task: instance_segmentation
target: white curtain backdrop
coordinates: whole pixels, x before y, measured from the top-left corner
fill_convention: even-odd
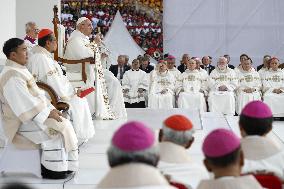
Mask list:
[[[188,52],[190,56],[196,56],[201,57],[205,55],[210,55],[214,57],[213,64],[216,64],[216,60],[220,55],[229,54],[231,57],[231,63],[235,65],[239,65],[239,58],[240,54],[245,53],[252,57],[254,63],[254,67],[262,63],[262,59],[265,54],[269,54],[280,58],[283,63],[284,49],[284,0],[164,0],[163,28],[164,30],[164,52],[174,54],[179,60],[183,54]]]
[[[129,63],[131,63],[133,59],[137,58],[138,55],[144,55],[145,51],[136,43],[126,28],[120,13],[117,11],[116,15],[109,30],[104,39],[104,42],[106,46],[110,51],[111,52],[110,57],[111,64],[117,64],[117,59],[118,55],[128,55],[129,57]],[[152,63],[156,63],[155,59],[151,59],[150,62]]]

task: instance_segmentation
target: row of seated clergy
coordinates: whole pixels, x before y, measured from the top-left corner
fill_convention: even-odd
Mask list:
[[[101,54],[101,61],[103,69],[102,70],[104,77],[98,76],[95,75],[95,67],[99,68],[98,67],[99,62],[96,62],[96,65],[92,64],[86,66],[87,78],[86,86],[93,86],[96,81],[96,93],[91,93],[87,98],[91,112],[91,113],[95,113],[97,117],[103,117],[104,112],[105,111],[101,109],[102,105],[100,105],[104,99],[100,99],[95,97],[95,95],[100,95],[102,90],[107,90],[110,108],[114,113],[116,118],[123,118],[127,117],[126,110],[124,105],[123,96],[120,83],[116,77],[108,70],[104,64],[106,63],[105,59],[107,59],[106,52]],[[89,36],[92,34],[93,28],[91,21],[85,17],[81,17],[76,23],[76,29],[72,32],[70,37],[67,42],[65,51],[64,58],[70,60],[77,60],[92,57],[94,57],[94,51],[87,46],[91,44],[90,43]],[[80,82],[76,84],[76,80],[82,80],[82,74],[81,66],[79,65],[64,64],[66,68],[67,76],[71,83],[80,87],[85,86],[85,83]],[[107,89],[100,89],[101,83],[97,83],[103,79],[102,84]],[[95,40],[99,45],[101,43],[98,34]],[[95,103],[95,98],[97,100]]]
[[[249,101],[261,99],[263,91],[263,99],[272,109],[274,115],[281,117],[284,112],[282,106],[282,102],[278,103],[283,97],[283,93],[284,73],[280,69],[270,70],[265,73],[264,79],[261,80],[258,73],[251,66],[251,60],[245,60],[243,64],[243,68],[237,71],[231,69],[226,66],[226,59],[221,57],[218,62],[217,69],[213,70],[209,77],[201,71],[194,69],[195,65],[195,60],[190,60],[187,65],[188,69],[180,75],[176,82],[174,78],[169,71],[166,71],[166,67],[161,63],[156,67],[160,70],[153,71],[150,75],[150,88],[148,93],[149,99],[148,107],[153,108],[173,108],[175,103],[174,94],[177,98],[177,107],[187,108],[189,107],[193,107],[202,111],[206,111],[205,100],[208,96],[209,111],[214,112],[219,112],[233,115],[235,111],[239,114],[241,110]],[[277,61],[277,59],[273,59],[272,62]]]
[[[91,114],[88,103],[86,98],[81,98],[76,94],[81,91],[77,91],[77,93],[68,80],[63,74],[58,63],[54,60],[51,53],[55,51],[57,47],[57,42],[53,32],[48,29],[43,29],[39,32],[38,39],[38,45],[32,48],[31,53],[32,54],[29,58],[27,67],[36,80],[47,84],[53,88],[59,97],[61,101],[65,102],[69,104],[70,120],[71,118],[79,142],[82,142],[92,138],[95,132]]]
[[[27,59],[27,48],[23,40],[16,38],[12,38],[5,42],[3,49],[3,53],[7,56],[6,64],[0,76],[0,98],[2,106],[2,121],[5,135],[8,140],[8,145],[13,145],[17,148],[22,149],[41,149],[41,162],[42,168],[41,173],[44,178],[52,178],[56,179],[65,178],[73,171],[77,171],[78,167],[78,141],[72,125],[67,119],[63,118],[61,113],[53,107],[45,96],[45,93],[37,87],[36,83],[33,77],[26,67]]]

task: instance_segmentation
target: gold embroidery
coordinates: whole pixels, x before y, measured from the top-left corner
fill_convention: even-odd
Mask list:
[[[197,78],[193,75],[189,75],[187,78],[188,81],[195,81],[196,79]]]
[[[279,75],[275,75],[272,77],[272,81],[275,82],[280,82],[280,76]]]
[[[252,82],[253,80],[253,79],[252,75],[245,75],[244,78],[246,82]]]
[[[161,80],[156,83],[163,85],[161,86],[168,86],[172,83],[170,82],[166,79],[161,79]]]

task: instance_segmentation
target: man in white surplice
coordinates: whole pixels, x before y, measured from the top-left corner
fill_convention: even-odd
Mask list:
[[[274,57],[269,60],[269,71],[266,71],[266,72],[263,78],[263,101],[269,105],[273,113],[273,116],[280,117],[284,117],[284,73],[279,67],[278,69],[279,63],[279,59]]]
[[[205,85],[206,80],[200,71],[196,69],[196,61],[192,59],[190,59],[186,64],[187,69],[179,76],[177,83],[177,94],[179,94],[178,101],[178,107],[181,108],[186,108],[197,109],[201,111],[206,111],[206,104],[204,96],[204,91],[206,91],[205,86],[206,88],[206,83]]]
[[[127,108],[145,108],[145,99],[149,86],[147,73],[139,69],[140,65],[138,59],[134,59],[132,62],[132,69],[129,70],[125,72],[123,77],[122,84],[123,91],[125,104]]]
[[[68,59],[76,60],[90,57],[94,57],[94,51],[87,47],[90,43],[89,37],[87,37],[91,35],[93,29],[91,21],[87,17],[82,17],[78,19],[76,25],[76,29],[71,35],[66,45],[64,57]],[[120,83],[117,78],[113,77],[115,76],[103,66],[103,72],[104,76],[103,79],[105,80],[109,102],[110,108],[113,112],[116,118],[122,118],[126,117],[126,110],[124,104],[122,91]],[[91,112],[91,113],[95,112],[97,118],[105,119],[107,117],[105,112],[109,111],[109,107],[104,111],[101,109],[104,104],[103,100],[104,101],[106,96],[100,99],[94,98],[96,97],[91,94],[87,96]],[[75,65],[66,65],[67,71],[67,76],[69,76],[69,80],[75,80],[79,79],[82,80],[81,75],[81,66]],[[96,93],[100,93],[100,90],[98,88],[98,78],[101,79],[100,77],[95,76],[96,71],[95,73],[94,69],[97,65],[89,65],[87,71],[87,84],[92,85],[96,82]],[[101,42],[97,39],[98,43]],[[98,62],[94,63],[98,64]]]
[[[239,115],[245,105],[249,102],[253,100],[261,100],[261,96],[260,92],[261,88],[261,81],[258,72],[254,71],[256,70],[252,68],[252,62],[251,58],[247,58],[249,59],[244,60],[242,64],[237,73],[237,76],[239,83],[236,93],[237,96],[236,111]]]
[[[150,85],[149,96],[148,107],[150,108],[165,109],[169,109],[174,107],[175,82],[175,78],[167,69],[167,62],[165,61],[160,61],[158,65],[157,64],[157,69],[153,70],[150,74]]]
[[[209,79],[209,86],[210,90],[209,94],[208,101],[210,112],[218,112],[229,115],[234,115],[235,113],[235,99],[234,90],[236,89],[237,85],[237,80],[235,72],[227,66],[227,59],[224,57],[220,57],[218,61],[217,66],[211,73]]]
[[[92,138],[95,132],[89,107],[88,103],[86,98],[81,98],[77,95],[80,95],[80,89],[76,92],[68,80],[63,74],[61,69],[59,65],[53,58],[51,53],[55,51],[57,47],[57,42],[54,34],[51,30],[47,29],[43,29],[39,32],[38,39],[38,46],[35,46],[32,50],[32,55],[29,59],[28,68],[36,80],[43,82],[47,84],[53,88],[59,97],[61,101],[67,102],[70,106],[70,116],[73,121],[73,125],[77,136],[80,141],[84,141]]]
[[[78,152],[77,139],[73,128],[71,124],[68,120],[63,118],[61,113],[53,107],[45,96],[45,92],[39,89],[33,77],[26,67],[27,59],[27,48],[23,40],[16,38],[12,38],[5,42],[3,49],[3,51],[7,58],[5,66],[0,76],[0,96],[2,111],[1,109],[5,135],[8,139],[8,143],[13,145],[17,148],[25,150],[32,149],[42,149],[41,157],[42,171],[42,177],[47,178],[58,179],[66,177],[67,171],[76,171],[78,168]]]
[[[200,180],[209,178],[208,172],[206,170],[201,161],[199,163],[193,160],[190,156],[188,150],[192,145],[194,141],[193,132],[194,134],[194,129],[191,121],[186,117],[182,115],[172,115],[166,119],[163,123],[162,129],[160,131],[159,137],[160,145],[159,143],[160,153],[160,159],[158,167],[164,175],[168,175],[171,182],[176,182],[180,183],[191,186],[187,188],[196,188]]]

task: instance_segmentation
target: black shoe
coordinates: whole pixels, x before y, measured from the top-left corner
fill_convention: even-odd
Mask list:
[[[61,172],[56,171],[52,171],[47,169],[42,165],[41,166],[41,172],[42,178],[49,179],[65,179],[69,176],[71,175],[66,173],[69,171],[59,171]]]

